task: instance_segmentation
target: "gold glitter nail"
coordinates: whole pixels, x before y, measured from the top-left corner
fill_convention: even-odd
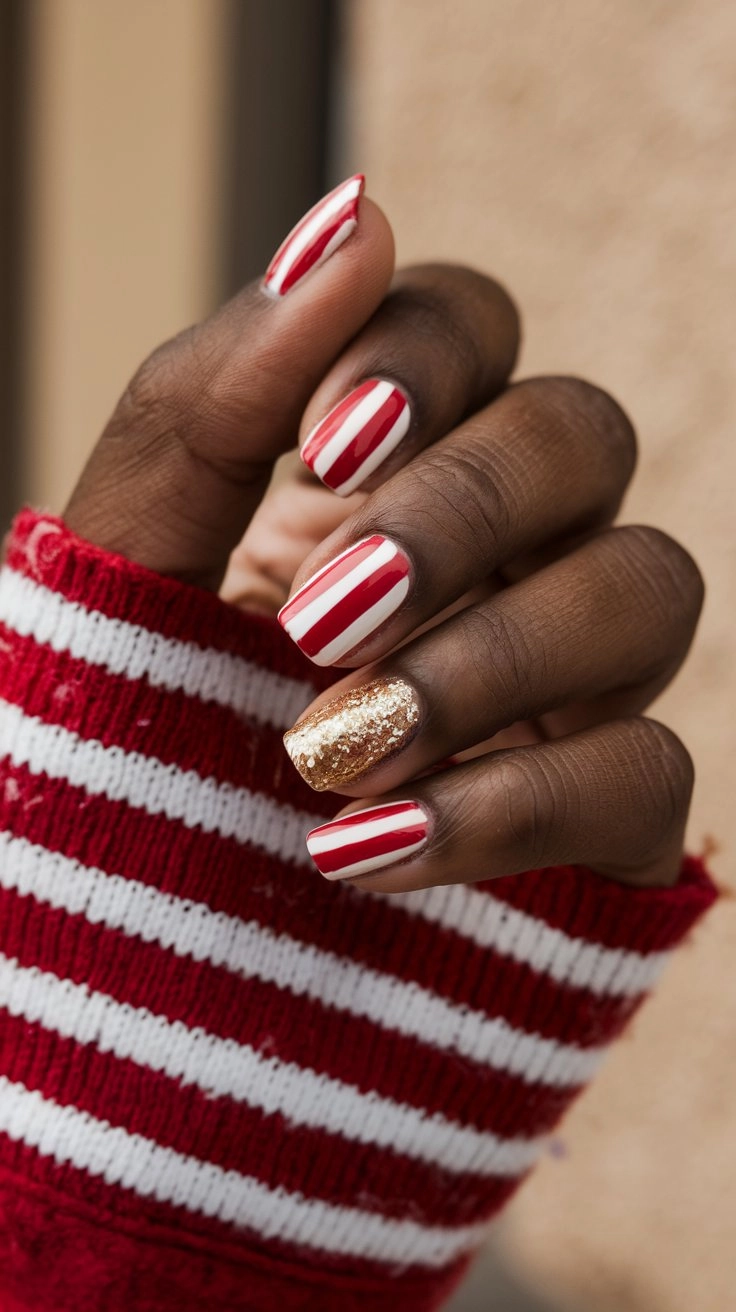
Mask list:
[[[407,744],[416,732],[420,718],[419,702],[415,690],[401,678],[379,678],[367,684],[354,688],[332,700],[302,720],[284,736],[284,743],[292,761],[306,782],[317,791],[325,791],[352,782]]]

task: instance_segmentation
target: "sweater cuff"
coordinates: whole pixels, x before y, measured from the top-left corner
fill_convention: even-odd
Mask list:
[[[306,787],[286,758],[280,736],[332,675],[311,667],[275,622],[240,612],[195,587],[167,579],[78,539],[58,519],[24,510],[15,523],[0,584],[0,1296],[36,1307],[110,1306],[264,1307],[377,1310],[391,1304],[426,1312],[439,1304],[487,1227],[544,1150],[547,1136],[651,988],[668,956],[716,897],[700,862],[687,859],[675,888],[626,888],[580,867],[560,867],[468,886],[456,884],[390,897],[318,879],[305,852],[305,830],[343,803]]]

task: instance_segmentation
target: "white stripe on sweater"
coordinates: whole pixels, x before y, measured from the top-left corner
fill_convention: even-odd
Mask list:
[[[0,835],[0,852],[11,858],[0,863],[0,884],[64,909],[83,913],[92,923],[99,923],[231,971],[245,978],[255,978],[373,1022],[378,1026],[527,1080],[557,1087],[577,1087],[588,1082],[604,1057],[607,1048],[582,1048],[516,1030],[505,1021],[453,1003],[414,982],[406,982],[249,922],[244,922],[142,884],[90,868],[7,835]]]
[[[152,685],[215,702],[279,728],[289,727],[315,694],[310,684],[291,680],[232,655],[167,638],[139,626],[91,611],[36,583],[6,566],[0,572],[0,621],[21,635],[116,674],[133,679],[146,677]],[[653,987],[671,953],[663,952],[646,955],[623,949],[610,949],[575,938],[465,885],[450,885],[391,896],[390,903],[457,933],[480,946],[492,949],[572,987],[588,988],[599,994],[638,996]],[[291,858],[307,865],[308,858],[301,845]],[[315,817],[310,824],[324,824],[323,818]]]
[[[491,948],[496,952],[570,987],[588,989],[597,995],[639,997],[652,988],[671,956],[670,951],[654,952],[647,955],[632,950],[608,948],[570,935],[467,885],[456,884],[391,895],[391,905],[402,907],[409,913],[453,931],[482,948]],[[384,895],[364,892],[364,896],[386,900]]]
[[[162,1146],[149,1138],[103,1121],[69,1104],[65,1106],[0,1075],[0,1131],[60,1163],[66,1163],[143,1196],[184,1206],[187,1210],[253,1230],[266,1239],[274,1238],[318,1250],[404,1266],[442,1267],[479,1244],[487,1231],[487,1222],[457,1227],[423,1226],[410,1219],[395,1220],[352,1207],[335,1205],[278,1189],[269,1188],[253,1178]]]
[[[0,1003],[9,1013],[115,1057],[124,1058],[186,1084],[195,1084],[210,1097],[228,1097],[272,1115],[278,1112],[294,1124],[322,1130],[356,1142],[386,1148],[452,1172],[517,1177],[530,1168],[543,1150],[546,1139],[503,1139],[371,1092],[366,1093],[336,1078],[272,1057],[265,1057],[250,1047],[155,1013],[114,999],[108,995],[34,967],[26,967],[0,953]]]
[[[166,818],[260,848],[281,859],[309,864],[305,841],[307,831],[322,821],[262,795],[138,753],[85,738],[60,726],[47,723],[0,699],[0,751],[16,766],[26,766],[32,773],[64,780],[90,794],[109,798]]]
[[[0,571],[0,621],[17,633],[110,673],[132,679],[146,678],[151,685],[169,692],[179,692],[227,707],[241,715],[283,730],[289,728],[314,697],[317,690],[306,681],[292,680],[230,653],[166,637],[135,624],[92,611],[6,567]]]

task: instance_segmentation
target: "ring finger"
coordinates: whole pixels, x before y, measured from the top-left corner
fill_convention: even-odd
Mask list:
[[[492,737],[507,726],[542,715],[569,702],[611,696],[610,715],[638,713],[673,674],[689,647],[702,602],[702,584],[696,567],[683,548],[657,530],[635,527],[604,531],[573,552],[482,603],[464,609],[382,661],[333,687],[284,738],[292,760],[311,787],[364,796],[368,776],[372,790],[394,788],[451,756]]]

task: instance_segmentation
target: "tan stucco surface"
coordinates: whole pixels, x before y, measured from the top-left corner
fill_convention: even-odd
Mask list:
[[[642,440],[641,469],[623,517],[657,524],[681,538],[701,561],[710,591],[695,656],[656,711],[684,737],[697,761],[699,780],[691,828],[691,847],[715,840],[714,868],[721,880],[736,882],[734,816],[736,571],[736,170],[735,10],[728,0],[641,0],[540,3],[536,0],[354,0],[350,12],[346,168],[364,168],[372,193],[392,217],[403,261],[440,257],[471,262],[493,272],[510,286],[524,311],[527,335],[520,372],[563,371],[586,376],[613,391],[634,417]],[[730,1312],[736,1297],[736,911],[725,902],[671,967],[659,993],[563,1129],[565,1156],[549,1160],[511,1209],[503,1234],[512,1256],[544,1288],[591,1312]]]

